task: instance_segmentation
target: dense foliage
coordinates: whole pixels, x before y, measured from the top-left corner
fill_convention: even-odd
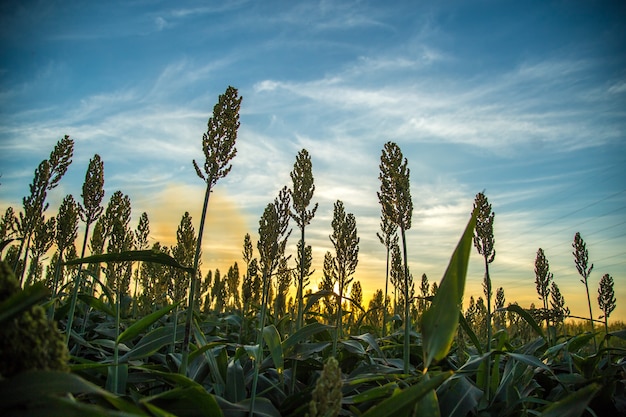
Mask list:
[[[143,212],[135,229],[131,226],[131,201],[120,191],[114,192],[104,208],[104,163],[97,154],[90,161],[82,191],[82,204],[66,195],[56,217],[45,218],[47,192],[57,186],[72,160],[74,142],[66,135],[38,167],[21,213],[9,208],[0,220],[0,390],[2,415],[159,416],[383,416],[527,416],[593,416],[626,414],[626,331],[620,323],[609,326],[608,318],[616,305],[613,277],[603,275],[597,297],[604,329],[595,332],[588,278],[593,268],[583,238],[577,233],[574,239],[574,262],[587,292],[590,314],[588,322],[566,323],[569,311],[550,270],[545,252],[540,247],[534,264],[540,308],[506,304],[504,287],[493,292],[489,264],[495,259],[494,213],[484,193],[479,193],[441,282],[432,283],[422,274],[417,290],[408,265],[411,252],[405,243],[413,212],[408,163],[397,144],[388,141],[382,149],[380,169],[381,241],[388,259],[384,285],[365,306],[360,282],[354,278],[359,252],[358,221],[343,201],[336,201],[329,237],[335,253],[327,252],[318,291],[313,290],[312,251],[305,239],[305,228],[313,220],[318,204],[309,209],[315,188],[309,151],[300,150],[291,173],[292,189],[284,186],[260,217],[256,246],[251,234],[244,235],[241,266],[236,261],[228,271],[210,270],[203,276],[200,261],[203,230],[211,191],[230,172],[236,144],[241,98],[231,86],[219,98],[202,139],[205,164],[192,163],[207,187],[198,232],[188,211],[182,216],[174,246],[148,245],[149,217]],[[468,260],[473,248],[485,259],[484,297],[470,298],[467,310],[462,310]],[[292,219],[300,232],[296,254],[286,253]],[[75,243],[81,220],[85,230],[79,256]],[[53,247],[55,251],[46,266],[41,262]]]

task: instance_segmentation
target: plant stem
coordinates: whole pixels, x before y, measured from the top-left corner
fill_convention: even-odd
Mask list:
[[[589,291],[588,282],[588,277],[586,273],[584,277],[584,282],[586,289],[590,318],[591,328],[592,334],[594,334],[593,340],[594,346],[594,350],[597,354],[597,344],[595,336],[595,332],[593,315],[592,310]]]
[[[70,308],[68,314],[68,318],[66,334],[66,343],[69,347],[70,338],[73,322],[78,293],[81,282],[82,272],[83,268],[81,263],[75,280],[70,303]],[[85,254],[90,223],[86,223],[86,228],[80,257],[84,258]]]
[[[386,271],[385,288],[385,292],[383,306],[384,304],[383,316],[382,337],[384,338],[386,335],[387,321],[388,305],[387,301],[388,293],[389,269],[389,265],[390,251],[389,246],[387,246],[386,263]]]
[[[186,375],[188,363],[190,335],[194,308],[195,295],[197,282],[196,281],[200,255],[201,251],[202,239],[205,221],[211,190],[211,182],[209,181],[206,189],[199,229],[195,256],[194,259],[193,271],[190,272],[190,279],[191,283],[188,298],[188,303],[185,328],[182,350],[182,358],[180,370],[181,374]]]
[[[404,283],[405,307],[404,330],[404,344],[403,348],[404,364],[404,373],[408,374],[410,370],[410,330],[411,326],[410,321],[410,309],[409,290],[408,285],[409,281],[408,276],[408,268],[406,240],[405,231],[403,225],[400,225],[401,236],[402,240],[404,264]]]
[[[265,325],[266,308],[268,295],[268,275],[265,270],[263,273],[263,290],[261,308],[259,331],[257,335],[257,355],[255,359],[253,380],[251,394],[249,416],[253,417],[254,412],[258,379],[263,353],[263,332]]]

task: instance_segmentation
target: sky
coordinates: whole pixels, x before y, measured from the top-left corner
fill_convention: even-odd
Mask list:
[[[409,266],[417,282],[425,272],[431,283],[439,281],[468,220],[476,193],[484,190],[495,213],[495,258],[490,268],[494,288],[504,287],[507,302],[541,305],[535,289],[534,259],[541,246],[572,315],[588,317],[587,294],[574,265],[571,245],[576,232],[582,233],[594,268],[588,282],[594,317],[601,315],[597,302],[598,281],[607,272],[614,278],[617,307],[610,319],[626,320],[626,7],[623,2],[551,1],[318,1],[134,1],[38,1],[2,2],[0,10],[0,211],[12,206],[19,211],[36,167],[66,133],[76,141],[73,162],[59,186],[50,193],[48,214],[53,216],[66,193],[79,199],[88,162],[97,152],[105,162],[105,202],[118,189],[131,197],[134,228],[143,211],[150,217],[150,241],[174,246],[176,230],[185,211],[190,211],[197,231],[205,185],[196,175],[191,160],[204,161],[200,142],[217,97],[231,84],[243,97],[236,154],[230,174],[218,182],[211,197],[203,243],[203,271],[243,263],[241,251],[246,232],[257,242],[259,217],[284,185],[291,186],[290,175],[298,151],[306,148],[312,157],[317,212],[305,234],[314,251],[312,289],[320,279],[325,251],[331,250],[333,204],[339,199],[356,218],[360,248],[355,280],[361,281],[367,300],[377,288],[384,288],[386,252],[378,240],[381,210],[377,199],[380,152],[387,141],[397,142],[408,161],[414,210],[407,236]],[[470,260],[465,298],[482,296],[483,259],[474,251]],[[296,224],[287,249],[295,255]]]

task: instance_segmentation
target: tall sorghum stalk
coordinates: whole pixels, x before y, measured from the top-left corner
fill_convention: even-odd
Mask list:
[[[398,237],[396,233],[397,229],[397,225],[386,215],[384,209],[382,211],[380,224],[382,235],[377,232],[377,236],[381,244],[385,245],[386,251],[386,260],[385,283],[385,288],[384,299],[385,307],[383,311],[383,318],[382,337],[386,336],[388,305],[388,290],[390,266],[390,259],[391,249],[398,243]]]
[[[335,255],[333,259],[333,264],[334,276],[336,276],[338,285],[337,304],[336,332],[333,342],[333,356],[336,356],[337,344],[337,340],[343,337],[343,313],[342,304],[344,292],[352,280],[358,263],[359,243],[359,239],[357,236],[356,219],[352,213],[345,213],[343,202],[338,199],[334,206],[334,213],[332,222],[333,234],[329,237],[335,249]]]
[[[149,223],[149,219],[147,213],[143,212],[138,223],[137,229],[135,231],[135,245],[137,250],[145,250],[148,246],[148,236],[150,232]],[[139,262],[135,271],[135,282],[133,298],[133,318],[137,318],[137,311],[139,299],[138,292],[138,282],[143,279],[143,272],[142,263]],[[148,291],[148,288],[143,288],[144,293]]]
[[[599,307],[603,314],[600,319],[604,318],[605,332],[605,338],[607,342],[607,348],[608,346],[609,339],[608,328],[608,319],[613,310],[616,308],[616,300],[614,290],[614,283],[613,278],[608,274],[604,274],[600,281],[598,291],[598,301]],[[609,357],[609,363],[610,361],[610,355]]]
[[[58,251],[58,261],[56,265],[52,293],[53,300],[49,312],[50,319],[54,316],[59,280],[61,273],[64,253],[74,242],[77,236],[79,216],[79,208],[72,195],[67,195],[64,199],[59,209],[56,222],[57,227],[55,241]],[[71,328],[67,328],[67,333],[71,332]]]
[[[410,229],[413,207],[410,191],[410,171],[407,166],[409,162],[403,156],[399,146],[392,142],[387,142],[382,149],[379,179],[381,183],[380,190],[377,194],[384,213],[400,229],[404,266],[404,300],[405,304],[404,331],[404,345],[403,349],[404,363],[404,372],[408,373],[410,369],[410,331],[411,327],[410,314],[409,274],[408,269],[406,237],[406,231]]]
[[[537,252],[535,263],[535,277],[536,289],[540,299],[543,303],[543,308],[542,315],[545,319],[546,325],[546,330],[548,334],[548,342],[550,339],[548,299],[551,289],[550,284],[553,279],[553,275],[549,270],[549,263],[542,248],[539,248]]]
[[[239,125],[239,112],[242,99],[238,94],[238,90],[229,85],[224,94],[219,96],[218,102],[213,109],[213,116],[208,119],[207,132],[203,134],[202,147],[205,158],[204,169],[204,174],[194,159],[193,164],[197,174],[206,184],[205,195],[199,229],[193,268],[191,274],[186,321],[183,343],[183,354],[180,371],[182,374],[186,374],[188,362],[190,335],[192,323],[198,271],[203,234],[210,194],[217,181],[227,175],[232,168],[230,162],[235,156],[237,151],[235,147]]]
[[[30,186],[30,195],[23,198],[23,213],[20,213],[20,228],[22,232],[22,237],[16,258],[14,268],[14,272],[19,272],[19,281],[22,282],[24,272],[27,262],[29,248],[36,221],[42,217],[43,213],[47,208],[45,201],[47,196],[47,191],[51,190],[56,187],[72,161],[74,141],[66,135],[58,142],[47,160],[43,160],[35,171],[33,183]],[[16,271],[18,265],[23,251],[24,251],[24,268],[20,271]]]
[[[257,244],[259,255],[259,265],[262,272],[262,293],[260,317],[256,343],[257,353],[255,360],[249,415],[253,417],[259,371],[261,366],[263,353],[263,335],[272,276],[284,255],[286,244],[291,231],[288,231],[290,198],[288,190],[285,186],[274,201],[267,205],[259,222],[259,240]]]
[[[299,274],[297,282],[297,292],[296,297],[298,304],[296,330],[299,330],[303,324],[303,289],[305,285],[305,251],[306,247],[305,240],[305,228],[312,220],[318,207],[317,202],[311,210],[306,209],[309,205],[315,189],[311,159],[306,149],[302,149],[297,155],[293,170],[290,174],[293,186],[290,191],[292,200],[293,210],[290,211],[290,216],[296,223],[301,233],[299,249]]]
[[[101,204],[104,196],[104,166],[99,155],[95,154],[93,159],[90,160],[82,190],[83,206],[79,205],[79,214],[82,221],[85,222],[85,231],[80,258],[84,258],[86,249],[90,226],[99,219],[103,211]],[[66,341],[69,344],[70,337],[74,316],[78,293],[81,283],[83,269],[81,264],[75,280],[70,303],[70,309],[68,315],[68,319]]]
[[[493,291],[492,290],[492,284],[489,272],[489,264],[493,262],[496,252],[494,246],[495,242],[493,232],[494,213],[492,211],[492,207],[484,193],[481,192],[476,195],[474,205],[474,210],[477,214],[476,221],[476,225],[474,231],[473,242],[479,254],[483,256],[485,271],[483,283],[483,289],[487,303],[486,329],[487,327],[487,342],[486,351],[491,352],[492,322],[492,312],[491,308]],[[485,391],[488,401],[490,398],[490,387],[491,361],[487,360],[486,368]]]
[[[593,268],[593,263],[588,267],[588,252],[584,241],[578,232],[574,236],[574,241],[572,245],[574,249],[573,253],[574,257],[574,261],[578,272],[582,277],[581,281],[585,286],[587,295],[590,319],[591,326],[591,330],[595,335],[595,330],[588,283],[588,279]],[[594,336],[593,340],[594,342],[594,349],[597,353],[597,343]]]

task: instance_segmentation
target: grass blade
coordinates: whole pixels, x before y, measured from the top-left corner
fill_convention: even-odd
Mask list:
[[[398,414],[405,415],[410,412],[418,401],[433,390],[436,389],[454,373],[452,371],[448,371],[429,378],[424,377],[416,384],[391,397],[384,400],[364,413],[362,417],[375,417],[385,415],[391,416]]]
[[[87,263],[120,262],[138,261],[143,262],[149,262],[177,268],[190,272],[193,271],[193,268],[183,266],[172,257],[162,252],[158,252],[150,250],[141,250],[139,251],[126,251],[118,253],[108,253],[99,255],[95,255],[64,262],[63,265],[75,265]]]
[[[268,347],[275,366],[278,373],[282,376],[284,368],[284,359],[283,352],[280,335],[278,331],[274,325],[268,325],[263,330],[263,337]]]
[[[464,290],[468,263],[473,241],[473,233],[476,221],[477,212],[474,211],[455,250],[436,294],[429,309],[424,312],[422,319],[423,353],[425,373],[431,364],[444,358],[448,353],[456,334],[459,321],[459,317]]]
[[[119,335],[117,339],[117,343],[122,343],[135,337],[152,324],[178,306],[179,302],[175,304],[171,305],[163,308],[144,317],[136,322]]]
[[[577,391],[570,394],[563,399],[548,406],[541,415],[543,417],[578,417],[583,415],[588,404],[601,387],[599,384],[593,383]]]

